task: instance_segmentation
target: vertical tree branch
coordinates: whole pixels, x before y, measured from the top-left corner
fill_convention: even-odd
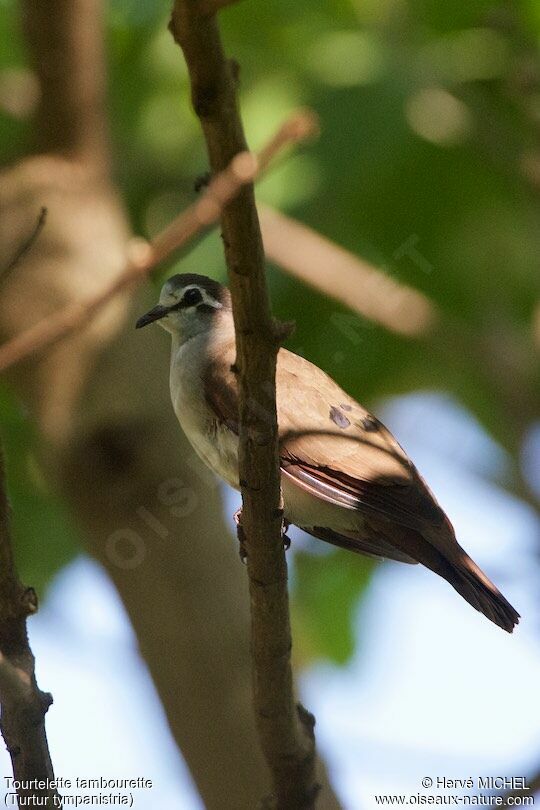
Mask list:
[[[290,658],[291,640],[287,585],[287,570],[282,538],[282,517],[275,390],[276,357],[283,332],[272,319],[265,277],[264,253],[252,186],[246,186],[225,209],[222,218],[222,229],[234,314],[240,399],[240,477],[243,504],[242,527],[246,541],[251,602],[251,624],[255,710],[260,740],[273,777],[274,807],[281,808],[313,808],[317,791],[315,779],[315,752],[312,716],[295,706]],[[236,65],[225,57],[216,20],[202,12],[200,5],[192,0],[176,0],[170,26],[174,37],[183,50],[190,75],[193,106],[201,122],[206,142],[212,173],[222,171],[236,154],[247,148],[236,98]]]
[[[103,29],[103,4],[94,0],[55,0],[54,4],[32,0],[22,0],[23,23],[35,71],[40,83],[41,98],[38,116],[38,128],[40,144],[46,150],[82,159],[86,166],[105,173],[109,163],[109,147],[105,106],[105,94],[106,82]]]
[[[16,573],[11,542],[9,522],[9,506],[6,491],[2,451],[0,446],[0,698],[1,710],[0,729],[12,761],[14,779],[25,782],[38,781],[43,785],[24,786],[17,790],[18,796],[26,799],[25,804],[29,804],[28,797],[33,797],[41,806],[60,807],[57,791],[53,788],[54,774],[47,742],[44,717],[52,701],[51,695],[40,691],[36,682],[34,657],[28,643],[26,627],[26,618],[37,611],[37,598],[33,589],[24,587],[20,582]],[[58,798],[53,806],[54,797]]]

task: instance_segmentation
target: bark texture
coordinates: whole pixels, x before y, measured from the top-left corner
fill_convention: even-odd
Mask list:
[[[29,645],[26,628],[26,618],[37,611],[37,598],[33,589],[24,587],[19,580],[15,567],[10,531],[10,519],[2,452],[0,446],[0,702],[1,706],[0,729],[12,762],[13,777],[21,785],[15,790],[4,787],[4,793],[17,793],[19,799],[26,805],[35,803],[51,807],[57,794],[54,781],[54,773],[45,730],[45,715],[52,702],[52,696],[39,690],[35,675],[35,660]]]
[[[266,282],[264,253],[252,186],[246,186],[224,210],[222,217],[222,231],[232,299],[236,338],[236,368],[239,384],[240,447],[239,452],[240,480],[243,504],[241,530],[246,549],[251,602],[251,629],[255,712],[261,744],[272,775],[273,805],[280,810],[314,807],[318,786],[315,776],[314,718],[295,703],[290,655],[291,645],[286,563],[282,537],[283,512],[281,505],[275,382],[276,359],[283,330],[272,318]],[[189,0],[175,0],[170,29],[184,52],[190,77],[193,105],[202,125],[212,173],[221,172],[236,155],[247,148],[237,104],[235,66],[224,55],[216,19],[201,12],[201,6]]]

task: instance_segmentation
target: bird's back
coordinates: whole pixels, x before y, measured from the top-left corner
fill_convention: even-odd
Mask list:
[[[308,361],[283,349],[278,354],[276,389],[285,516],[291,522],[323,540],[356,552],[412,563],[419,562],[444,578],[474,607],[503,629],[511,631],[519,618],[518,614],[458,543],[450,522],[405,452],[384,425],[338,386],[329,376]],[[238,436],[238,381],[234,370],[235,347],[233,341],[209,354],[204,375],[205,401],[217,420],[234,436]],[[251,406],[264,410],[265,391],[260,401]]]

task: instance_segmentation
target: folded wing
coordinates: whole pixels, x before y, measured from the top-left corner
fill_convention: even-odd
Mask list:
[[[407,455],[384,425],[344,392],[330,377],[308,361],[283,349],[278,356],[276,383],[281,465],[286,478],[304,492],[339,509],[357,511],[363,516],[358,530],[337,531],[333,526],[302,526],[311,534],[336,545],[362,553],[411,563],[419,562],[444,578],[474,607],[510,633],[520,616],[459,545],[450,522]],[[219,420],[238,433],[238,390],[234,365],[235,350],[233,342],[225,352],[210,358],[205,381],[208,402]],[[264,414],[264,391],[261,400],[250,404]]]

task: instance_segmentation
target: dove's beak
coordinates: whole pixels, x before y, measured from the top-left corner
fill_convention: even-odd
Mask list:
[[[138,329],[143,327],[162,318],[168,314],[170,308],[162,305],[157,305],[152,309],[138,319],[136,323],[136,328]]]

